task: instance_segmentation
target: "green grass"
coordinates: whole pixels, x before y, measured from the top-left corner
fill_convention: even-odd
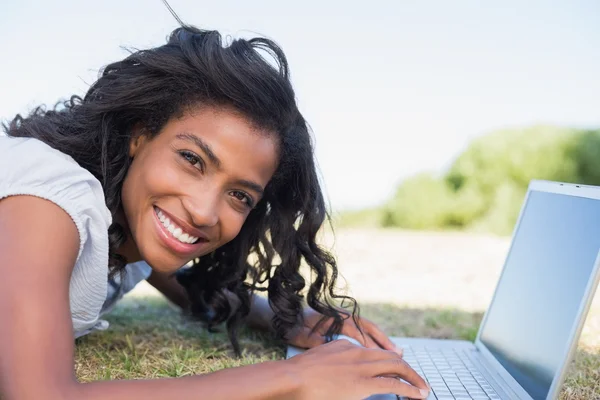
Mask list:
[[[226,333],[209,333],[201,324],[183,317],[164,300],[156,298],[126,298],[105,318],[112,324],[107,331],[94,333],[78,339],[76,345],[76,372],[80,380],[85,382],[94,380],[175,377],[212,372],[224,368],[233,367],[282,358],[284,354],[284,347],[265,334],[244,330],[240,337],[240,343],[243,349],[243,359],[236,359],[233,355]]]
[[[243,354],[241,360],[234,357],[225,332],[209,333],[199,323],[186,319],[164,300],[156,297],[144,298],[128,298],[123,300],[107,318],[111,324],[109,330],[92,334],[78,339],[76,349],[76,374],[82,382],[98,380],[175,377],[212,372],[220,369],[285,358],[285,347],[269,335],[243,330],[240,337]],[[390,304],[361,304],[362,314],[375,322],[391,336],[418,336],[474,340],[482,315],[455,310],[433,309],[409,309]],[[561,395],[561,399],[600,399],[600,348],[581,346],[571,367]]]

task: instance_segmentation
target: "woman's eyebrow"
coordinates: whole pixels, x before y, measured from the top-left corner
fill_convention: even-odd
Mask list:
[[[238,180],[234,183],[236,183],[247,188],[248,189],[252,190],[259,194],[261,196],[265,195],[264,194],[264,190],[261,185],[258,184],[254,182],[246,180]]]
[[[215,167],[220,168],[221,162],[217,156],[214,153],[209,145],[202,140],[197,136],[191,133],[187,132],[182,132],[184,133],[177,134],[176,138],[187,141],[192,143],[198,147],[204,152],[211,162]]]
[[[197,136],[191,133],[187,132],[182,132],[184,133],[177,134],[176,138],[187,141],[192,143],[201,149],[215,166],[215,167],[220,168],[221,162],[217,156],[214,153],[209,145],[202,140]],[[235,182],[247,188],[256,192],[261,196],[264,194],[264,190],[262,186],[254,182],[246,180],[239,180]]]

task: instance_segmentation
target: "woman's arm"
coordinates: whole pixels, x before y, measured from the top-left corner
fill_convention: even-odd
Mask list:
[[[352,319],[348,318],[344,323],[341,333],[357,340],[365,346],[372,348],[382,348],[394,351],[402,356],[402,350],[397,348],[385,333],[374,323],[364,318],[360,318],[359,323],[364,334],[363,336]],[[305,307],[303,312],[304,326],[299,326],[289,339],[289,344],[305,348],[323,344],[325,340],[324,335],[332,320],[326,321],[318,332],[313,333],[311,329],[323,316],[309,307]],[[153,272],[147,280],[171,301],[184,309],[188,309],[189,301],[185,289],[178,283],[173,275]],[[267,298],[252,292],[250,312],[247,318],[247,323],[250,328],[266,331],[274,332],[272,321],[274,315]],[[231,300],[234,304],[240,301],[231,293]]]
[[[76,381],[73,369],[73,336],[69,310],[69,281],[79,247],[78,234],[74,223],[64,211],[49,201],[29,196],[15,196],[0,200],[0,386],[4,399],[69,398]]]
[[[186,291],[183,286],[179,284],[173,274],[164,273],[153,271],[147,280],[150,284],[163,294],[166,298],[184,310],[188,309],[190,302]],[[253,293],[251,296],[251,303],[250,312],[247,318],[247,323],[250,328],[268,331],[272,331],[273,329],[271,321],[274,314],[270,306],[266,297]],[[240,301],[231,294],[232,303]]]
[[[173,273],[172,274],[159,272],[152,270],[151,275],[145,280],[164,295],[167,299],[181,308],[187,310],[190,304],[189,298],[184,287],[178,283]]]
[[[284,365],[279,362],[272,362],[221,371],[213,374],[176,379],[164,379],[148,381],[125,381],[78,383],[74,373],[74,351],[72,325],[69,309],[69,282],[79,247],[79,238],[75,225],[69,216],[54,203],[33,196],[14,196],[0,200],[0,389],[0,397],[6,400],[49,399],[130,399],[134,398],[155,399],[176,398],[180,400],[206,398],[215,399],[224,398],[286,398],[294,392],[296,385]],[[268,375],[273,379],[260,379]]]
[[[265,399],[364,398],[376,393],[394,393],[415,398],[427,397],[419,389],[393,378],[379,377],[392,375],[401,377],[419,387],[426,388],[426,383],[400,358],[391,352],[361,348],[343,340],[320,346],[288,360],[276,361],[223,370],[210,374],[181,378],[128,381],[108,381],[79,384],[74,372],[74,352],[72,324],[69,308],[69,283],[79,246],[78,233],[72,219],[54,203],[32,196],[13,196],[0,201],[0,397],[5,400],[80,400],[125,400],[141,398],[148,400],[175,398],[179,400],[204,399]]]

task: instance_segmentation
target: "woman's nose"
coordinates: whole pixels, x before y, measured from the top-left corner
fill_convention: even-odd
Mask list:
[[[216,225],[219,219],[218,214],[218,203],[216,198],[211,196],[203,196],[200,198],[187,198],[182,201],[185,208],[189,213],[195,226],[202,227],[211,227]]]

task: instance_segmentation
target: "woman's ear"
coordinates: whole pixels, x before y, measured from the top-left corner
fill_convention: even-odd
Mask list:
[[[134,157],[146,140],[146,135],[144,134],[144,130],[139,124],[135,124],[137,125],[132,129],[132,134],[129,145],[129,155],[132,159]]]

